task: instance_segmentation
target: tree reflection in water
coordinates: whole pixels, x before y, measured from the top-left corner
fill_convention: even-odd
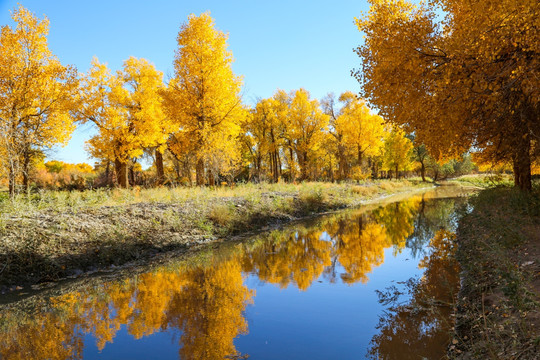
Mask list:
[[[0,312],[0,358],[13,359],[81,359],[88,333],[94,338],[99,352],[112,342],[122,328],[136,340],[163,331],[180,332],[179,355],[182,359],[217,359],[241,357],[234,344],[235,337],[248,332],[245,309],[254,299],[256,293],[245,285],[245,277],[249,274],[281,288],[292,286],[304,292],[319,278],[347,284],[366,283],[372,270],[384,262],[385,249],[392,247],[395,254],[409,244],[421,249],[435,227],[442,226],[436,211],[432,211],[421,197],[414,197],[408,200],[378,208],[370,212],[364,210],[350,211],[319,219],[309,227],[297,226],[293,229],[270,233],[250,242],[223,246],[217,251],[197,260],[192,259],[119,281],[100,282],[60,296],[38,300],[35,314],[5,310]],[[384,358],[401,358],[405,347],[416,346],[421,354],[433,344],[447,340],[448,325],[444,317],[451,310],[443,307],[440,312],[433,312],[426,306],[437,301],[444,304],[452,302],[452,294],[448,295],[441,286],[445,281],[453,285],[457,277],[454,264],[450,264],[448,239],[452,234],[440,230],[431,240],[432,251],[420,264],[425,270],[424,276],[411,290],[412,299],[409,304],[395,305],[379,325],[381,332],[373,338],[372,356]]]
[[[452,326],[450,318],[459,283],[459,267],[453,256],[455,233],[440,229],[430,241],[431,252],[420,262],[420,266],[426,270],[420,279],[411,279],[406,286],[407,294],[411,298],[401,303],[400,299],[404,294],[395,287],[388,288],[386,292],[379,292],[380,302],[386,306],[390,305],[385,313],[380,319],[377,327],[381,332],[372,338],[369,354],[373,359],[404,359],[443,358],[449,339],[448,335]]]

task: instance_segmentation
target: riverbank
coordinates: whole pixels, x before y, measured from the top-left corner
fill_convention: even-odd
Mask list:
[[[462,282],[457,304],[456,316],[455,337],[450,347],[451,358],[462,359],[537,359],[540,349],[540,194],[538,190],[530,194],[524,194],[512,188],[496,188],[482,191],[472,202],[473,210],[460,220],[457,238],[458,246],[457,257],[462,269]]]
[[[185,249],[243,233],[257,231],[312,215],[347,208],[357,207],[367,202],[394,194],[413,192],[433,186],[417,181],[398,181],[377,181],[358,185],[323,183],[242,185],[234,188],[200,188],[109,190],[101,190],[82,192],[45,192],[12,201],[5,199],[0,205],[0,290],[4,292],[35,284],[52,281],[134,261],[147,260],[160,253]]]

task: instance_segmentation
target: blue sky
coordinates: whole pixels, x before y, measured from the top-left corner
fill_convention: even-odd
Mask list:
[[[359,65],[359,59],[352,51],[363,39],[353,23],[354,18],[368,10],[367,0],[307,1],[172,1],[156,0],[150,1],[134,0],[130,1],[102,0],[86,1],[0,0],[0,25],[12,25],[10,13],[19,3],[30,10],[39,17],[47,16],[50,21],[49,47],[62,63],[75,65],[80,72],[86,72],[94,55],[102,62],[106,62],[112,70],[117,70],[129,56],[143,57],[151,61],[167,76],[173,74],[173,57],[177,47],[176,38],[181,24],[185,22],[189,14],[210,11],[218,29],[229,34],[229,47],[235,59],[233,67],[235,73],[244,77],[244,103],[253,104],[256,98],[270,97],[278,87],[287,91],[302,87],[310,91],[313,97],[321,99],[328,92],[340,93],[346,90],[359,92],[359,85],[350,74],[351,69]],[[87,162],[93,164],[84,149],[84,143],[95,131],[88,125],[76,131],[67,147],[56,150],[48,157],[70,162]]]

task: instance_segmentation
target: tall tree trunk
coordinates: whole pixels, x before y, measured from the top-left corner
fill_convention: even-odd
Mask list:
[[[279,150],[275,150],[276,157],[277,161],[276,168],[277,166],[277,173],[276,182],[278,182],[282,174],[282,167],[281,158],[279,154]]]
[[[399,178],[398,167],[396,164],[395,169],[395,176],[396,180]]]
[[[275,154],[273,151],[269,153],[269,157],[270,161],[269,160],[270,170],[270,175],[271,181],[275,183],[276,171],[277,168],[276,163]]]
[[[196,182],[198,186],[202,186],[205,185],[205,168],[204,159],[201,158],[197,160],[196,169]]]
[[[425,182],[426,182],[425,175],[425,166],[424,161],[421,161],[421,173],[422,181]]]
[[[182,166],[182,171],[184,176],[188,179],[189,185],[190,187],[193,186],[192,171],[192,165],[189,159],[185,159],[181,162]]]
[[[213,171],[208,171],[208,185],[213,186],[217,185],[216,184],[216,178]]]
[[[13,198],[15,194],[16,180],[16,176],[15,171],[11,165],[9,168],[9,192],[10,197]]]
[[[127,188],[128,186],[128,167],[126,162],[123,162],[117,159],[115,159],[115,169],[118,185],[123,188]]]
[[[339,161],[338,159],[339,168],[339,172],[338,172],[340,181],[341,180],[343,180],[349,177],[348,167],[347,160],[345,154],[345,150],[343,145],[339,143],[338,148],[338,155]]]
[[[105,181],[106,185],[109,185],[110,183],[110,162],[108,158],[106,161],[105,177]]]
[[[301,171],[301,179],[304,181],[308,179],[308,156],[306,151],[302,152]]]
[[[330,179],[333,184],[335,181],[333,168],[332,159],[330,155]]]
[[[30,154],[26,151],[23,156],[23,183],[23,188],[26,193],[29,189],[29,181],[30,161]]]
[[[163,153],[156,148],[155,153],[156,176],[156,183],[157,185],[161,185],[164,183],[165,179],[164,170],[163,157]]]
[[[261,175],[262,171],[261,170],[262,160],[262,156],[259,152],[256,157],[256,173],[257,181],[261,182]]]
[[[130,185],[134,185],[136,184],[136,180],[134,168],[134,165],[130,165],[132,166],[129,166],[129,179],[128,177],[129,183]]]
[[[176,175],[176,180],[179,181],[180,181],[181,177],[180,170],[180,162],[175,158],[173,161],[174,170]]]
[[[292,146],[291,147],[289,143],[290,163],[290,182],[293,182],[295,179],[294,160],[294,154]]]
[[[278,155],[277,151],[273,151],[273,160],[274,158],[273,165],[274,166],[273,173],[273,182],[276,183],[279,181],[279,174],[278,161],[279,163]]]
[[[276,182],[274,181],[275,177],[275,172],[276,168],[275,163],[275,156],[274,152],[268,152],[270,171],[270,175],[269,177],[271,182]]]
[[[530,154],[530,138],[528,135],[520,141],[516,147],[513,162],[514,182],[516,187],[519,187],[521,190],[528,191],[532,190],[531,163]]]

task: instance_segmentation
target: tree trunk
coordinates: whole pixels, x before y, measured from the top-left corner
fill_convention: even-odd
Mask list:
[[[279,180],[279,170],[278,166],[279,162],[278,155],[277,151],[274,151],[273,154],[274,161],[273,178],[274,183],[277,183]]]
[[[127,188],[128,186],[128,167],[126,162],[123,162],[117,159],[115,159],[115,169],[118,185],[123,188]]]
[[[291,182],[295,181],[295,177],[294,162],[294,155],[292,146],[289,146],[290,160],[289,162],[290,166],[290,182]]]
[[[11,198],[13,198],[15,194],[16,181],[16,177],[15,172],[12,166],[10,166],[9,171],[9,194]]]
[[[421,163],[421,173],[422,181],[425,182],[426,182],[425,175],[425,165],[423,161]]]
[[[136,183],[136,178],[134,169],[134,165],[130,166],[129,167],[129,184],[131,185],[135,185]]]
[[[174,170],[176,175],[176,180],[179,181],[181,180],[180,167],[180,162],[175,158],[173,161]]]
[[[279,150],[275,150],[277,162],[277,175],[276,182],[279,182],[279,180],[282,174],[282,167],[281,158],[279,154]]]
[[[303,181],[307,180],[308,178],[308,157],[307,152],[304,151],[302,154],[301,171],[302,172],[301,177]]]
[[[26,152],[23,156],[23,171],[22,176],[23,174],[23,188],[25,192],[28,192],[29,188],[29,181],[30,161],[30,154]]]
[[[334,173],[333,169],[333,165],[331,155],[330,158],[330,179],[333,184],[335,181]]]
[[[196,182],[198,186],[202,186],[205,185],[205,168],[204,159],[200,158],[201,159],[198,159],[196,166]]]
[[[157,149],[155,151],[155,156],[156,176],[156,183],[157,185],[161,185],[163,184],[165,180],[164,171],[163,157],[163,153]]]
[[[532,190],[531,164],[530,153],[530,139],[527,135],[517,146],[513,161],[514,182],[516,187],[518,187],[524,191],[528,191]]]
[[[182,163],[184,174],[187,178],[189,182],[189,187],[193,186],[193,181],[192,176],[191,165],[189,160],[184,160]]]
[[[396,180],[399,178],[398,167],[396,164],[395,169],[395,176]]]
[[[338,155],[339,161],[338,159],[339,166],[339,170],[338,175],[339,173],[339,179],[342,180],[349,178],[349,174],[347,160],[345,154],[345,150],[343,145],[339,144],[338,147]]]
[[[107,160],[105,172],[105,181],[106,185],[109,185],[110,183],[110,162],[108,158]]]

